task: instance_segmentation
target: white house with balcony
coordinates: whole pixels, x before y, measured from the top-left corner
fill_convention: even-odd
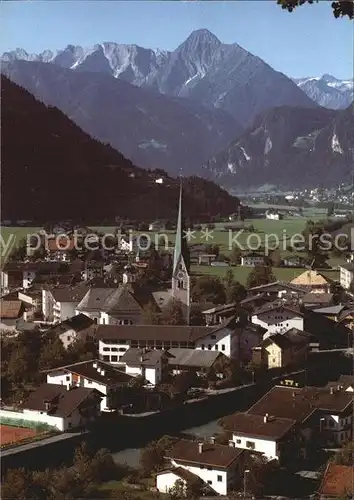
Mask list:
[[[52,428],[62,432],[73,429],[84,428],[95,421],[100,413],[100,403],[102,396],[100,392],[93,388],[77,387],[68,387],[63,385],[51,384],[42,384],[33,391],[24,403],[22,403],[18,411],[11,411],[0,408],[0,417],[12,420],[14,427],[19,420],[35,424],[45,424]]]
[[[244,475],[245,469],[245,461],[244,450],[235,448],[234,446],[217,445],[212,437],[210,443],[185,440],[180,440],[167,452],[166,457],[171,466],[166,470],[158,472],[156,476],[156,487],[159,492],[164,493],[168,493],[179,479],[185,486],[189,480],[200,480],[205,489],[210,491],[214,494],[223,495],[228,495],[238,480]]]
[[[76,308],[89,289],[89,285],[86,283],[80,283],[74,286],[61,286],[53,288],[47,287],[42,289],[42,313],[44,318],[47,323],[58,323],[66,320],[76,315]]]
[[[277,302],[274,303],[266,304],[257,309],[254,310],[251,319],[252,323],[258,325],[267,330],[263,337],[264,339],[273,334],[278,333],[283,333],[293,328],[303,331],[304,329],[304,322],[303,313],[298,308]]]
[[[103,395],[100,408],[103,412],[116,410],[115,400],[115,396],[122,388],[127,386],[134,378],[130,375],[121,371],[109,364],[98,360],[90,360],[60,367],[47,371],[47,383],[65,386],[69,388],[75,386],[95,389]]]
[[[281,452],[282,448],[288,441],[292,442],[292,433],[296,424],[295,420],[273,416],[266,414],[264,416],[241,412],[228,417],[228,428],[232,433],[232,440],[236,447],[260,453],[269,460],[279,460],[281,457]]]
[[[344,289],[349,290],[354,279],[354,263],[352,262],[348,262],[350,263],[344,264],[339,266],[340,272],[340,284]]]
[[[130,375],[143,377],[150,385],[155,386],[161,382],[165,374],[168,363],[169,354],[162,350],[150,350],[146,349],[130,348],[124,353],[119,362],[125,366],[125,372]]]

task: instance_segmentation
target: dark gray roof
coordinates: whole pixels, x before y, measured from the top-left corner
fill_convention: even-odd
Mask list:
[[[201,350],[178,348],[173,348],[168,350],[168,353],[174,357],[169,358],[169,365],[203,368],[210,368],[220,356],[226,357],[225,355],[218,351]]]
[[[46,373],[66,371],[68,373],[73,373],[108,386],[118,386],[125,385],[131,381],[133,377],[118,369],[109,363],[98,360],[92,360],[88,361],[80,362],[71,365],[67,365],[48,370],[47,369]],[[101,373],[103,369],[104,373]],[[98,371],[99,368],[101,372]]]
[[[112,314],[123,311],[135,311],[138,307],[140,310],[140,306],[133,294],[128,287],[124,285],[121,285],[117,288],[91,288],[86,294],[78,305],[76,310],[83,311],[103,311]]]
[[[64,385],[50,384],[45,383],[35,389],[21,407],[25,409],[41,411],[46,411],[46,402],[50,403],[50,407],[48,414],[52,416],[65,417],[69,415],[85,400],[89,397],[95,394],[97,398],[105,396],[95,389],[80,387],[74,387],[69,390]]]
[[[166,356],[165,351],[161,350],[151,350],[135,348],[129,348],[121,358],[119,362],[125,363],[129,366],[139,366],[154,367],[162,357]]]
[[[168,341],[193,342],[210,334],[224,328],[233,328],[230,325],[231,321],[229,320],[217,326],[194,326],[148,325],[99,325],[96,334],[96,338],[101,339],[108,339],[145,340]]]

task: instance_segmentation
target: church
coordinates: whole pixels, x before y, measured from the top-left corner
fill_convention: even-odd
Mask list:
[[[187,241],[185,235],[185,230],[182,201],[182,182],[180,188],[178,215],[176,234],[174,253],[173,264],[172,281],[171,294],[173,298],[181,302],[184,311],[187,324],[189,324],[190,310],[191,301],[190,296],[190,261]]]

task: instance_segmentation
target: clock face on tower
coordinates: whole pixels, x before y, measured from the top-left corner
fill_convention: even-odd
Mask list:
[[[177,279],[181,280],[182,279],[184,278],[184,273],[181,271],[179,271],[177,275]]]

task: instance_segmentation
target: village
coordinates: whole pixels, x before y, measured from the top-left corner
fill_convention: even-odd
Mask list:
[[[162,434],[142,451],[141,463],[149,482],[142,497],[132,489],[132,498],[170,498],[210,496],[251,498],[282,494],[272,492],[273,478],[286,473],[308,482],[307,491],[322,498],[341,498],[350,489],[352,468],[353,410],[354,381],[352,375],[354,310],[352,253],[345,251],[336,271],[323,272],[325,258],[320,248],[283,260],[283,267],[298,271],[292,279],[277,279],[272,270],[274,253],[232,250],[228,259],[219,259],[220,251],[214,243],[194,244],[183,218],[183,191],[182,183],[172,246],[147,248],[141,237],[123,237],[108,250],[102,244],[103,236],[98,230],[94,239],[99,248],[82,245],[89,228],[78,229],[54,228],[51,238],[40,237],[14,249],[1,271],[1,312],[2,378],[1,402],[2,466],[13,455],[75,433],[94,434],[107,425],[117,429],[117,441],[124,439],[119,434],[120,420],[168,413],[174,419],[202,401],[222,401],[226,393],[233,402],[220,421],[222,432],[202,439],[191,436],[166,436]],[[149,225],[147,232],[162,233],[166,228],[157,221]],[[238,269],[248,268],[247,281],[243,284],[237,280]],[[198,269],[225,273],[223,277],[194,272]],[[257,397],[247,396],[254,388],[261,390]],[[204,236],[216,226],[204,225]],[[232,412],[235,401],[241,410]],[[277,483],[287,484],[288,478]]]

